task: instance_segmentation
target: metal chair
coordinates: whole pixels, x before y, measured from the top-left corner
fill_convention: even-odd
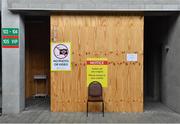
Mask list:
[[[90,83],[88,87],[88,93],[87,108],[87,118],[88,116],[88,102],[101,102],[102,104],[102,108],[103,118],[104,116],[104,105],[103,94],[102,96],[103,90],[102,85],[98,82],[96,81],[94,81]]]

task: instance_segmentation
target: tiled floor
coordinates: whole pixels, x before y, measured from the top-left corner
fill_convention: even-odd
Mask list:
[[[88,117],[86,117],[86,113],[68,113],[56,112],[54,113],[49,111],[49,100],[38,99],[34,100],[29,100],[26,105],[27,107],[24,111],[19,114],[15,114],[3,115],[0,118],[0,122],[15,122],[28,123],[26,122],[33,123],[43,123],[47,122],[52,123],[58,122],[57,123],[61,122],[78,123],[82,122],[84,123],[89,122],[93,123],[94,122],[100,123],[101,122],[105,122],[103,123],[109,122],[113,123],[114,122],[134,122],[138,123],[143,122],[147,122],[151,123],[155,122],[159,123],[161,122],[166,123],[171,122],[179,122],[180,124],[180,114],[178,114],[172,111],[161,103],[153,103],[153,102],[145,104],[145,111],[142,113],[105,113],[105,118],[104,116],[103,118],[101,113],[90,113]]]

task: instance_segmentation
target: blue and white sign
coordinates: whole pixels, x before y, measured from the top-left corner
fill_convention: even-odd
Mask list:
[[[133,53],[128,53],[126,59],[127,57],[127,61],[130,62],[136,62],[137,60],[137,54]]]
[[[71,43],[69,42],[66,42],[62,43],[51,43],[51,71],[71,71]]]

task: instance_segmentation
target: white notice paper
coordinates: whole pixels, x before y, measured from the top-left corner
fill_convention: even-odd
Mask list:
[[[133,53],[128,53],[127,56],[127,61],[132,62],[138,61],[137,60],[137,54]]]

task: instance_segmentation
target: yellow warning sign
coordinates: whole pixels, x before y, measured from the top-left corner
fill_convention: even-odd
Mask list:
[[[97,81],[101,83],[103,87],[107,87],[107,83],[108,69],[108,65],[107,67],[108,63],[107,58],[88,58],[87,61],[87,87],[91,82],[96,81]]]

